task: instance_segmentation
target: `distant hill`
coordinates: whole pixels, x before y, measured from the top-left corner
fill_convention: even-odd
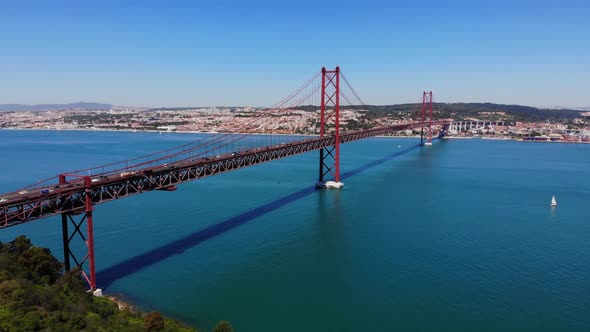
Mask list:
[[[0,111],[38,111],[55,110],[76,109],[99,110],[111,109],[113,106],[109,104],[98,103],[80,102],[75,103],[65,104],[41,104],[35,105],[13,104],[0,104]]]
[[[551,107],[551,109],[568,109],[575,110],[586,111],[590,111],[590,106],[586,107],[571,107],[555,106],[556,107]]]
[[[493,121],[501,120],[508,121],[538,122],[541,121],[566,122],[581,117],[581,110],[571,109],[542,109],[534,107],[518,105],[512,105],[489,103],[435,103],[434,114],[434,118],[452,118],[456,120],[460,120],[466,118],[474,118]],[[410,104],[347,106],[341,106],[341,109],[349,109],[366,110],[365,115],[368,119],[386,116],[390,116],[394,118],[400,117],[400,114],[409,112],[415,114],[420,110],[422,104],[416,104],[412,103]],[[302,106],[296,108],[308,111],[316,111],[319,106]]]
[[[441,103],[437,103],[437,108],[440,112],[440,117],[460,118],[465,117],[470,117],[489,120],[507,120],[529,122],[538,122],[542,121],[563,122],[582,117],[579,110],[567,109],[543,109],[534,107],[518,105],[512,105],[489,103],[453,103],[449,104]]]

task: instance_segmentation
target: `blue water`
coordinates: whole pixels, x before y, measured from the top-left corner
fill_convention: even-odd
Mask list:
[[[317,151],[181,185],[176,192],[154,192],[97,206],[95,213],[96,254],[100,285],[109,293],[120,293],[146,310],[157,310],[202,329],[209,329],[219,320],[228,319],[238,331],[357,331],[378,330],[451,331],[464,330],[497,331],[590,331],[590,145],[522,143],[507,141],[443,140],[428,148],[418,148],[414,139],[375,138],[342,146],[343,191],[317,191],[312,188],[317,172]],[[187,142],[198,135],[172,134],[58,131],[5,131],[0,131],[0,192],[10,191],[60,172],[120,160]],[[61,257],[61,230],[58,218],[50,218],[0,231],[0,241],[7,241],[23,233]],[[553,210],[547,205],[554,193],[560,206]]]

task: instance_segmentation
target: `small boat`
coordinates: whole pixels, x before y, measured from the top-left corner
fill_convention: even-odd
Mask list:
[[[554,195],[553,194],[550,206],[552,207],[556,207],[557,205],[557,203]]]

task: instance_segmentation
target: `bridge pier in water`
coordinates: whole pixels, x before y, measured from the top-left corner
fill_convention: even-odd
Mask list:
[[[334,145],[319,150],[319,177],[315,187],[329,189],[341,189],[344,185],[340,180],[340,145],[341,141],[340,132],[340,69],[338,66],[333,70],[327,70],[324,66],[322,70],[321,94],[320,137],[323,138],[328,135],[328,130],[333,129]],[[325,181],[325,177],[330,174],[333,176],[333,180]]]
[[[92,182],[90,176],[85,176],[84,181],[85,188],[84,197],[85,204],[82,211],[67,212],[61,214],[62,238],[63,242],[64,262],[65,271],[71,271],[71,258],[75,264],[75,267],[79,268],[82,275],[88,284],[93,294],[98,296],[102,295],[102,291],[97,288],[94,247],[93,216],[93,209],[91,194],[91,188]],[[82,239],[87,249],[81,258],[80,253],[76,254],[75,249],[70,245],[75,238]],[[63,174],[58,177],[60,185],[66,184],[66,176]],[[82,232],[82,227],[85,222],[87,227],[86,235]],[[74,229],[70,231],[69,226],[70,222]],[[88,273],[84,267],[88,262]]]

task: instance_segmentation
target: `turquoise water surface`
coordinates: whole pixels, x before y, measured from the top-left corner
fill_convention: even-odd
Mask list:
[[[420,149],[415,139],[374,138],[344,145],[341,153],[345,187],[342,191],[317,191],[312,188],[317,176],[317,151],[180,185],[176,192],[153,192],[97,206],[94,216],[98,284],[108,293],[122,294],[145,310],[157,310],[199,328],[210,329],[219,319],[229,320],[237,331],[461,331],[590,331],[590,145],[523,143],[509,141],[445,140]],[[65,171],[121,160],[188,142],[199,135],[114,132],[0,130],[0,192],[6,192]],[[7,241],[23,233],[61,258],[61,230],[59,218],[49,218],[0,231],[0,241]],[[555,195],[559,205],[555,210],[549,207],[551,195]]]

